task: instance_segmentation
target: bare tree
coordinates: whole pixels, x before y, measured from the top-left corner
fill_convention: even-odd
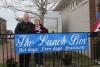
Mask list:
[[[20,11],[29,13],[33,14],[37,16],[41,19],[42,23],[44,23],[44,18],[46,13],[47,14],[48,11],[52,10],[59,0],[0,0],[1,7],[10,9],[14,11]]]

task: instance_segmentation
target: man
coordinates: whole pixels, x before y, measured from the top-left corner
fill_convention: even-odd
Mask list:
[[[30,32],[31,27],[34,26],[30,21],[29,23],[29,16],[25,14],[23,17],[23,21],[22,21],[19,23],[17,25],[15,29],[15,34],[29,34]],[[20,54],[19,57],[19,67],[29,67],[29,63],[31,55],[32,54]]]

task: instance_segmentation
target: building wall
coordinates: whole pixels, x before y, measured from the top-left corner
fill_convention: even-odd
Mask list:
[[[1,27],[1,33],[6,33],[6,22],[2,22]]]
[[[89,0],[89,4],[90,8],[89,7],[90,13],[90,22],[91,24],[96,22],[96,0]]]
[[[5,20],[1,18],[0,19],[0,33],[6,33],[6,20]]]
[[[90,21],[89,8],[89,1],[85,2],[84,4],[78,5],[73,9],[71,6],[71,2],[65,9],[62,10],[62,21],[63,27],[62,25],[63,31],[64,32],[90,32]]]

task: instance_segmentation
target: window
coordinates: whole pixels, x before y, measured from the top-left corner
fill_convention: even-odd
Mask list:
[[[78,0],[72,0],[71,4],[71,8],[72,10],[76,9],[78,4],[77,1]]]
[[[81,5],[87,2],[89,0],[78,0],[79,5]]]
[[[89,0],[72,0],[71,3],[71,9],[73,10],[77,8],[81,5],[87,2]]]

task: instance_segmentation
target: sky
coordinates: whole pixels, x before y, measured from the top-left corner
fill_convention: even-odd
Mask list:
[[[0,17],[6,20],[7,22],[7,30],[14,30],[18,22],[17,22],[15,18],[16,14],[12,11],[11,10],[2,8],[1,10],[0,8]],[[21,13],[20,15],[22,16]],[[17,13],[17,15],[18,15],[18,14]]]
[[[23,13],[19,12],[17,12],[17,14],[10,10],[5,8],[6,9],[2,8],[0,10],[0,17],[6,20],[7,22],[7,30],[13,30],[13,32],[18,22],[16,21],[15,17],[17,16],[18,17],[22,17],[23,15]],[[50,23],[50,25],[51,25],[51,24]]]

